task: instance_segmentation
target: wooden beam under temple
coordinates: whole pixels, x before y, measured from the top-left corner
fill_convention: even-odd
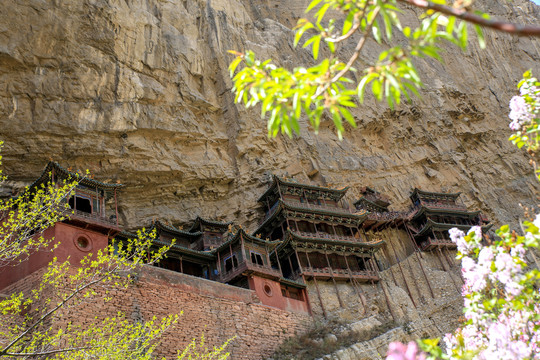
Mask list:
[[[321,308],[323,312],[324,317],[327,318],[327,314],[323,304],[322,298],[320,293],[317,281],[315,276],[313,276],[313,278],[318,296]],[[312,272],[314,271],[309,259],[309,255],[308,254],[307,249],[305,249],[305,252],[308,263],[308,265]]]
[[[337,284],[334,277],[331,264],[330,264],[326,248],[324,251],[324,253],[329,269],[332,280],[336,291],[336,293],[340,307],[344,308],[344,305],[341,298]]]

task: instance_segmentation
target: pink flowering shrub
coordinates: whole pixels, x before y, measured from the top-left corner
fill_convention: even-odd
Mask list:
[[[465,323],[453,334],[447,334],[444,339],[448,358],[455,359],[533,359],[540,358],[540,295],[538,289],[540,274],[537,269],[530,269],[525,262],[526,251],[531,248],[538,248],[540,239],[540,215],[533,223],[527,222],[523,223],[527,232],[525,236],[518,236],[509,230],[509,226],[504,226],[497,230],[498,241],[491,245],[483,245],[480,228],[472,228],[467,235],[453,228],[452,239],[458,244],[458,258],[462,259],[464,309]],[[459,245],[466,242],[466,246]]]
[[[467,234],[455,228],[448,231],[452,240],[458,246],[458,257],[462,262],[464,310],[465,323],[452,334],[448,334],[443,338],[446,346],[444,353],[438,345],[439,339],[420,340],[417,347],[414,342],[408,344],[394,343],[390,344],[386,360],[439,359],[507,360],[540,359],[540,273],[538,269],[529,267],[526,261],[526,254],[530,253],[534,257],[534,251],[540,249],[540,213],[534,221],[522,223],[525,235],[519,236],[506,225],[496,231],[497,237],[493,243],[482,238],[480,227],[472,227]],[[509,138],[519,147],[525,146],[531,155],[540,147],[539,127],[540,123],[540,84],[528,71],[518,86],[521,95],[513,97],[510,103],[510,128],[517,132]],[[540,171],[535,168],[538,177]]]
[[[518,85],[521,94],[513,97],[510,102],[510,112],[509,117],[512,121],[509,126],[515,133],[508,139],[521,148],[524,146],[530,151],[535,152],[539,149],[540,145],[539,127],[540,123],[540,83],[528,70]]]
[[[414,341],[407,345],[396,343],[390,344],[386,360],[442,359],[514,360],[527,359],[540,359],[540,271],[529,268],[525,260],[526,251],[540,246],[540,215],[532,222],[525,222],[526,236],[518,236],[505,225],[497,231],[498,240],[489,245],[485,244],[479,227],[474,227],[466,234],[455,228],[450,230],[450,236],[458,246],[458,256],[462,261],[462,274],[464,282],[462,293],[464,300],[464,316],[466,321],[452,334],[448,334],[443,338],[447,348],[445,354],[437,345],[438,341],[428,340],[419,341],[419,347],[427,352],[420,352]]]
[[[394,342],[390,344],[388,349],[387,360],[426,360],[426,354],[421,351],[418,346],[416,342],[411,341],[406,345],[399,342]]]

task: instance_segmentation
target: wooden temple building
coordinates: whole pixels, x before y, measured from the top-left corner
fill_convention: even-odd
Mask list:
[[[450,248],[456,248],[456,244],[452,242],[448,234],[448,230],[455,227],[467,231],[473,226],[481,226],[483,234],[486,234],[492,226],[486,217],[481,214],[480,211],[468,211],[463,204],[458,202],[459,193],[445,193],[427,192],[415,188],[410,196],[413,206],[414,213],[410,218],[406,225],[412,236],[416,244],[421,250],[428,251],[441,247]]]
[[[417,252],[443,248],[447,251],[456,247],[449,239],[447,230],[454,227],[466,230],[476,225],[487,231],[491,225],[479,211],[470,212],[458,200],[459,194],[435,193],[414,189],[410,197],[413,206],[405,211],[389,211],[390,200],[370,187],[360,188],[360,198],[351,207],[344,198],[348,188],[337,189],[300,183],[273,175],[270,185],[258,200],[264,209],[264,217],[251,234],[230,222],[223,222],[197,217],[186,230],[161,221],[153,221],[148,229],[156,233],[154,247],[171,246],[166,255],[156,266],[176,272],[253,290],[263,304],[285,310],[311,313],[312,308],[308,293],[316,293],[322,312],[326,315],[320,291],[321,282],[333,286],[341,307],[345,306],[337,284],[349,283],[366,306],[361,289],[364,284],[376,285],[381,279],[380,272],[391,267],[385,238],[384,230],[392,227],[405,234],[406,241],[412,241]],[[0,289],[47,265],[54,256],[62,259],[81,259],[89,252],[104,249],[113,238],[126,241],[135,235],[122,230],[118,222],[117,191],[122,185],[104,183],[83,176],[72,195],[65,200],[72,210],[70,217],[46,230],[44,236],[54,236],[61,244],[52,252],[37,252],[27,261],[12,267],[0,269]],[[78,176],[52,162],[30,188],[36,188],[50,181],[54,183]],[[393,249],[398,265],[400,260]]]
[[[38,190],[51,183],[57,187],[63,187],[64,181],[68,183],[79,178],[78,184],[71,194],[61,202],[61,209],[68,218],[49,227],[42,233],[34,234],[46,238],[54,238],[58,246],[51,251],[38,251],[33,253],[23,262],[16,261],[13,265],[0,268],[0,289],[5,287],[48,265],[56,257],[60,263],[68,259],[73,264],[77,263],[88,254],[107,247],[110,239],[121,232],[121,228],[118,223],[117,192],[123,185],[106,183],[82,176],[68,170],[53,162],[49,162],[39,178],[30,185],[27,190],[31,197]]]
[[[368,239],[361,226],[367,217],[367,211],[358,211],[351,209],[343,199],[347,189],[334,189],[299,183],[274,176],[270,188],[257,200],[265,207],[265,216],[253,234],[279,243],[272,256],[273,266],[279,269],[284,278],[291,281],[291,287],[300,286],[312,281],[324,312],[319,289],[318,281],[332,281],[340,303],[343,304],[337,285],[337,281],[348,281],[356,288],[361,283],[368,282],[373,283],[379,280],[378,271],[373,260],[373,255],[383,242],[379,240]]]

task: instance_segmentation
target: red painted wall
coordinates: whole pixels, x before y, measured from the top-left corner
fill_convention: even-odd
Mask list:
[[[255,276],[251,276],[249,279],[249,283],[250,289],[255,290],[257,296],[263,304],[269,306],[288,311],[310,314],[309,306],[306,300],[302,301],[282,296],[280,283],[275,281]],[[308,299],[304,290],[302,290],[303,294],[303,299]]]
[[[63,223],[58,223],[46,230],[43,235],[45,238],[50,239],[54,237],[54,243],[60,242],[58,246],[53,252],[51,246],[47,249],[42,249],[33,253],[22,262],[14,261],[12,265],[0,268],[0,290],[22,279],[32,273],[47,266],[56,256],[59,262],[65,262],[68,258],[71,264],[79,263],[83,257],[100,249],[106,248],[108,244],[108,238],[106,235],[67,224]],[[78,238],[82,240],[77,242]]]

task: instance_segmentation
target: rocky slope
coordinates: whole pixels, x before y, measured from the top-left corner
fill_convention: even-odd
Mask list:
[[[410,189],[416,186],[429,190],[462,191],[466,204],[485,211],[499,222],[515,221],[520,212],[515,203],[531,203],[536,190],[525,156],[508,143],[507,104],[523,71],[531,67],[539,73],[539,41],[528,39],[487,32],[487,50],[481,51],[474,43],[464,55],[449,46],[445,66],[431,61],[417,63],[426,83],[422,98],[393,112],[371,100],[355,112],[359,127],[351,130],[340,143],[328,124],[317,137],[304,126],[301,134],[293,139],[267,139],[265,125],[256,111],[248,111],[233,104],[227,69],[229,49],[253,49],[262,57],[271,57],[287,67],[310,61],[308,50],[293,50],[291,29],[307,1],[264,0],[117,0],[82,0],[66,2],[39,0],[17,0],[0,2],[0,138],[4,140],[4,168],[15,188],[34,180],[50,158],[70,167],[91,170],[97,178],[125,183],[120,205],[121,217],[128,228],[146,224],[156,216],[175,222],[186,222],[198,215],[229,220],[249,225],[260,217],[255,200],[265,188],[270,173],[291,175],[302,181],[351,186],[350,199],[355,199],[356,187],[369,185],[390,196],[398,207],[406,205]],[[489,13],[522,22],[538,22],[540,8],[525,0],[486,2]],[[416,21],[410,8],[404,15],[408,22]],[[366,58],[374,55],[375,46],[369,43]]]

